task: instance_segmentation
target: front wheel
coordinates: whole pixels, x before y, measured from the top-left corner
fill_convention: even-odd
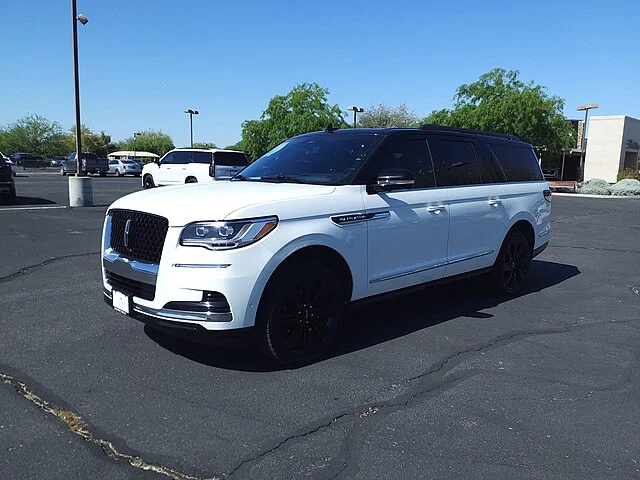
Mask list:
[[[518,294],[523,288],[528,271],[531,259],[531,247],[525,236],[521,232],[513,231],[508,234],[503,243],[493,268],[492,275],[494,285],[498,294],[505,296],[512,296]]]
[[[345,309],[345,292],[340,282],[328,267],[319,262],[298,262],[285,267],[271,279],[263,294],[256,319],[258,342],[266,355],[290,367],[295,367],[311,363],[326,354],[337,341]]]
[[[154,188],[155,186],[155,184],[152,176],[148,174],[143,177],[143,188],[146,189]]]

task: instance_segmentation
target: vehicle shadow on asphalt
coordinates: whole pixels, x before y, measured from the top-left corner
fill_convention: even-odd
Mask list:
[[[541,291],[559,284],[581,273],[576,266],[538,260],[532,260],[525,289],[516,297],[500,298],[490,293],[485,277],[470,278],[447,284],[429,287],[390,299],[372,302],[361,306],[354,306],[350,311],[342,333],[342,340],[329,357],[338,356],[377,345],[447,321],[462,317],[485,319],[493,318],[492,314],[484,311],[517,298]],[[270,361],[249,346],[247,342],[236,342],[232,345],[222,345],[216,342],[206,345],[183,340],[145,326],[146,335],[161,346],[176,354],[205,365],[232,370],[262,372],[281,370],[285,367]]]
[[[36,197],[27,197],[18,195],[14,204],[12,204],[16,206],[41,205],[53,205],[58,203],[48,199]]]

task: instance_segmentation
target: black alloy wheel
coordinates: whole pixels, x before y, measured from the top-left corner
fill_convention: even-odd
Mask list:
[[[531,259],[531,248],[528,241],[522,233],[518,232],[511,232],[504,241],[494,267],[494,275],[496,286],[499,292],[504,295],[510,296],[518,294],[522,289],[524,285],[528,271]]]
[[[143,188],[146,189],[154,188],[155,186],[155,184],[151,175],[148,174],[143,177]]]
[[[263,349],[267,355],[288,366],[295,367],[311,363],[326,354],[334,345],[338,337],[345,309],[345,292],[337,278],[326,266],[315,262],[295,265],[280,272],[270,283],[265,291],[258,315],[257,323]]]

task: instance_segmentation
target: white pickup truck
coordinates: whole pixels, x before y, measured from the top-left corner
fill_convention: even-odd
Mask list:
[[[160,160],[145,165],[142,172],[142,186],[146,189],[166,185],[176,185],[188,183],[208,182],[214,180],[227,180],[246,167],[249,163],[244,152],[238,151],[218,149],[201,149],[183,148],[169,151]]]

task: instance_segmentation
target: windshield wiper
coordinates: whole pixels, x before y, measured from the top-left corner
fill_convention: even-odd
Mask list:
[[[235,180],[240,181],[251,181],[251,179],[239,173],[230,179],[231,181]]]
[[[260,177],[260,180],[269,181],[274,181],[280,183],[299,183],[303,184],[308,183],[296,177],[285,175],[279,174],[281,175],[269,176],[264,176]]]

